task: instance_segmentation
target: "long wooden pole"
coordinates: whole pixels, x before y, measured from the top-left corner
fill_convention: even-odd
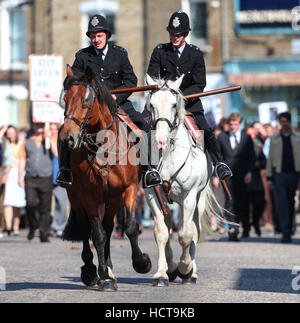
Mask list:
[[[230,92],[234,91],[241,90],[241,86],[230,86],[232,87],[227,87],[214,90],[197,93],[188,95],[184,96],[186,100],[202,97],[219,94]],[[150,86],[145,86],[129,88],[124,88],[120,89],[110,90],[111,94],[115,94],[133,92],[138,92],[155,90],[159,89],[157,85],[152,85]]]
[[[129,88],[124,88],[112,90],[110,90],[111,95],[112,94],[117,94],[121,93],[136,92],[149,91],[158,89],[158,86],[156,85],[152,85],[150,86],[145,86]]]
[[[241,90],[241,86],[230,86],[232,87],[228,87],[214,90],[197,93],[188,95],[185,96],[185,99],[191,99],[213,95],[225,93],[234,91]]]

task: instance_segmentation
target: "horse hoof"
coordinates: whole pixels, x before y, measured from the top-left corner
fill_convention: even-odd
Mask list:
[[[165,287],[169,286],[169,280],[165,278],[157,278],[159,279],[154,279],[153,284],[154,287]]]
[[[169,276],[169,281],[172,282],[177,278],[178,274],[178,268],[177,268],[172,272],[167,272],[168,278]]]
[[[193,272],[193,267],[192,269],[188,274],[184,274],[180,273],[179,269],[178,271],[178,275],[180,278],[184,280],[188,280],[191,276]]]
[[[197,278],[193,277],[191,277],[187,279],[182,279],[182,284],[186,284],[191,285],[196,284],[197,280]]]
[[[117,291],[117,289],[118,289],[116,280],[108,279],[104,279],[106,280],[100,280],[98,283],[98,289],[101,291]]]
[[[89,266],[84,265],[84,266],[81,267],[81,279],[83,283],[87,286],[93,286],[97,284],[98,280],[97,272],[97,268],[95,265]]]
[[[143,274],[147,273],[151,270],[152,266],[151,260],[150,259],[148,255],[148,254],[143,253],[141,258],[137,261],[133,261],[133,267],[135,271],[141,274]]]

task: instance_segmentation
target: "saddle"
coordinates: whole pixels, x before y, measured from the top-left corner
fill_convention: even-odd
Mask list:
[[[191,135],[195,143],[201,146],[202,147],[204,147],[204,140],[202,132],[198,127],[196,124],[193,114],[187,111],[184,117],[184,122],[185,126]]]
[[[118,107],[117,114],[118,118],[123,122],[124,122],[131,132],[136,133],[134,134],[138,137],[142,137],[142,133],[140,129],[136,126],[130,118],[122,108]]]

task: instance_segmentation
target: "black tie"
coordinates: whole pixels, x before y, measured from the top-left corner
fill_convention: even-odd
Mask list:
[[[103,58],[104,54],[102,51],[99,51],[98,55],[99,59],[103,62]]]
[[[235,155],[237,153],[238,145],[239,145],[236,134],[233,134],[234,138],[234,146],[233,151]]]

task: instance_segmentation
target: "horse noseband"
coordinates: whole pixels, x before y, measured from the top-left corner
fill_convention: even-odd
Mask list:
[[[167,118],[161,117],[163,118],[159,118],[154,122],[152,124],[152,129],[154,129],[155,130],[157,126],[157,123],[161,121],[163,121],[167,122],[168,125],[171,131],[173,131],[177,126],[176,121],[176,117],[175,119],[173,123],[173,125]]]
[[[177,121],[177,114],[176,116],[173,123],[171,123],[168,119],[163,117],[159,118],[154,122],[152,120],[151,124],[151,128],[156,131],[157,123],[161,121],[167,122],[168,125],[171,131],[173,131],[177,126],[176,119]],[[166,82],[163,86],[151,92],[151,95],[159,91],[168,91],[172,93],[172,94],[176,96],[180,94],[179,93],[173,89],[171,89]]]

